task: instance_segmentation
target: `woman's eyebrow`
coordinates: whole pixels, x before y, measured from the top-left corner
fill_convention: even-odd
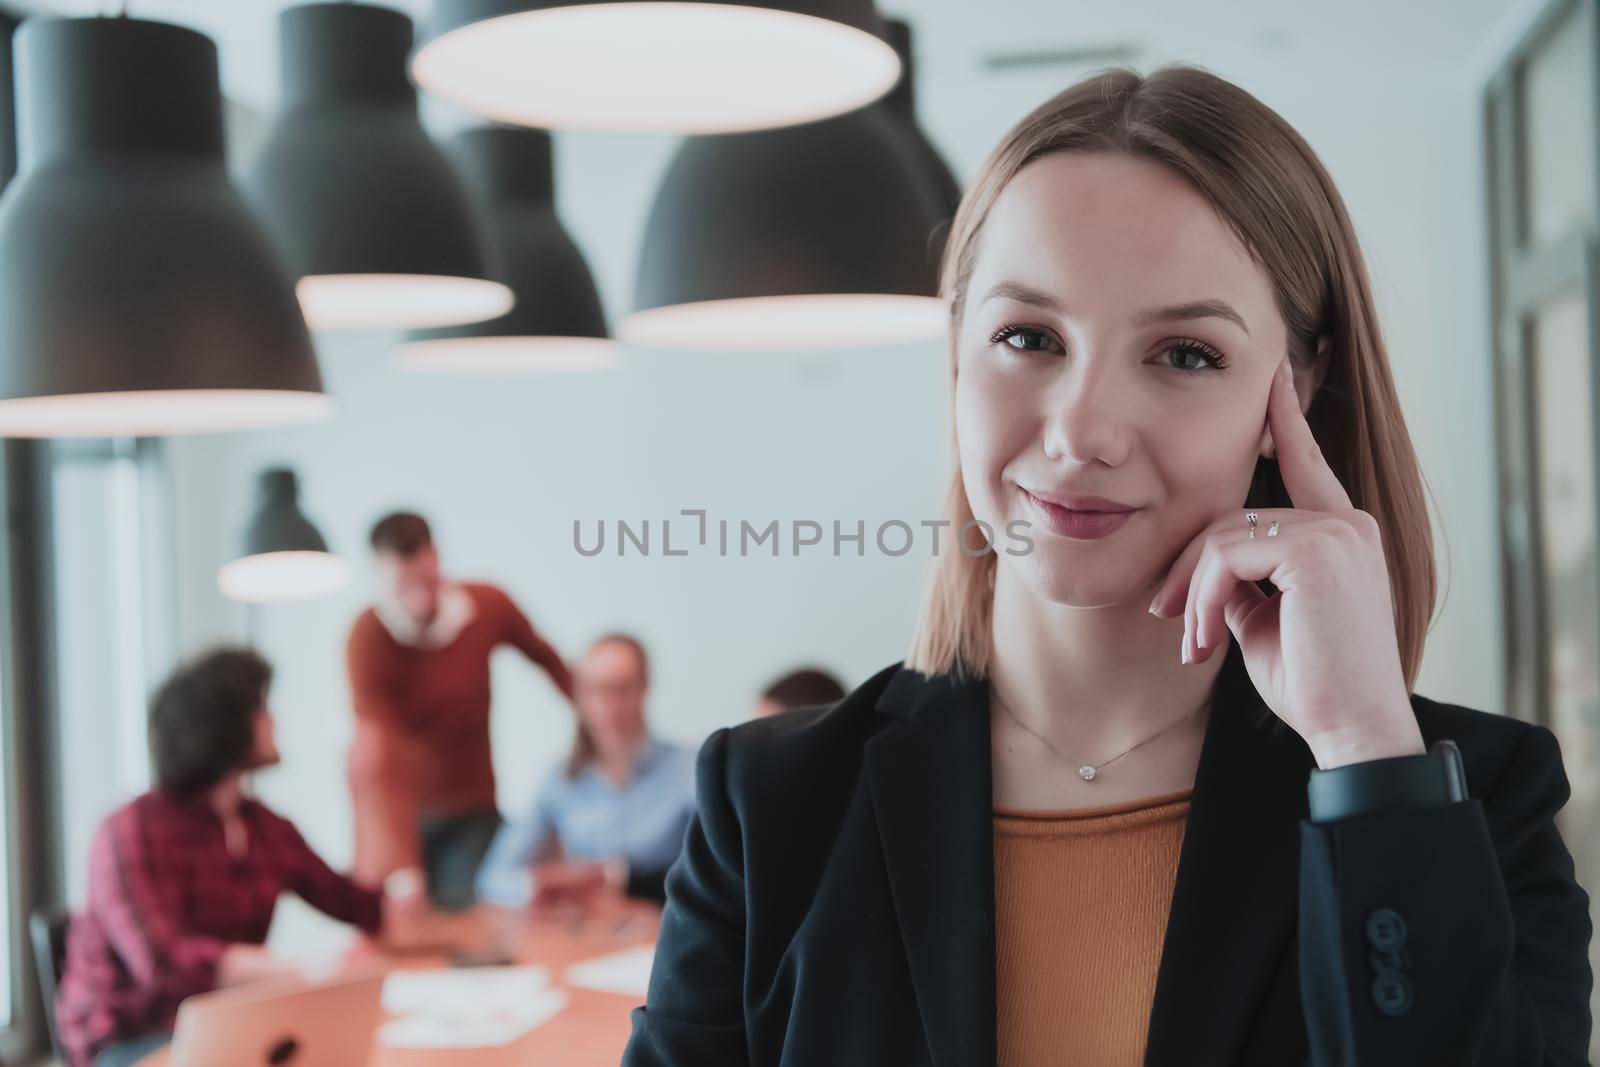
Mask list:
[[[1249,330],[1240,314],[1224,301],[1207,299],[1145,311],[1135,317],[1134,324],[1138,327],[1160,322],[1179,321],[1215,317],[1234,323],[1248,336]]]
[[[1133,324],[1140,327],[1156,323],[1181,321],[1212,317],[1221,318],[1236,325],[1248,336],[1249,331],[1242,316],[1225,301],[1205,299],[1149,310],[1136,315]],[[990,289],[983,298],[983,302],[998,298],[1010,299],[1058,313],[1064,313],[1065,308],[1062,302],[1050,294],[1018,282],[1002,281]]]
[[[988,291],[980,303],[999,298],[1009,299],[1043,308],[1055,312],[1063,311],[1063,305],[1054,297],[1047,293],[1020,283],[1011,281],[1001,281]]]

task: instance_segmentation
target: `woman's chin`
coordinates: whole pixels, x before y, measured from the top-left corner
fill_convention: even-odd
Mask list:
[[[1041,600],[1055,606],[1089,609],[1110,607],[1136,601],[1142,596],[1147,603],[1151,595],[1148,582],[1137,576],[1120,574],[1103,566],[1086,565],[1083,561],[1049,560],[1047,553],[1037,557],[1013,560],[1001,565],[1011,567],[1022,585]]]

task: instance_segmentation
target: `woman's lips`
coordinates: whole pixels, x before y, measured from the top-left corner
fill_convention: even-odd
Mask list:
[[[1047,528],[1058,535],[1079,540],[1094,540],[1106,536],[1120,527],[1140,509],[1134,509],[1112,512],[1069,509],[1043,500],[1024,490],[1024,494],[1043,519]]]

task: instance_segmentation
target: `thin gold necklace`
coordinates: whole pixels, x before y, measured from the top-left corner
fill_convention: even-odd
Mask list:
[[[1124,756],[1136,748],[1173,729],[1190,718],[1211,703],[1210,695],[1199,705],[1169,725],[1097,765],[1075,761],[1065,755],[1047,738],[1035,731],[1014,712],[999,694],[990,687],[994,698],[1004,712],[1023,729],[1041,742],[1058,758],[1069,765],[1074,766],[1079,776],[1086,782],[1093,781],[1101,769]]]

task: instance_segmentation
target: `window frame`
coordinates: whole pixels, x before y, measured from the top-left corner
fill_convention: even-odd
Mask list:
[[[7,515],[0,537],[0,609],[4,614],[4,640],[0,644],[0,729],[4,735],[4,807],[6,856],[8,954],[5,962],[10,970],[11,1011],[8,1023],[0,1032],[0,1061],[20,1063],[49,1049],[49,1038],[32,951],[28,918],[35,909],[60,899],[59,788],[54,771],[59,741],[55,731],[53,621],[51,614],[50,443],[9,439],[0,443],[0,491]]]
[[[1589,448],[1596,477],[1600,480],[1600,221],[1576,225],[1565,234],[1538,246],[1532,243],[1524,76],[1532,60],[1567,26],[1568,17],[1584,18],[1579,6],[1588,7],[1586,29],[1592,113],[1600,121],[1600,0],[1551,0],[1508,53],[1483,90],[1482,105],[1489,253],[1491,328],[1504,630],[1505,708],[1513,716],[1551,728],[1554,696],[1550,682],[1551,619],[1538,480],[1540,473],[1534,326],[1538,313],[1556,299],[1577,295],[1586,314],[1591,417]],[[1583,834],[1565,834],[1581,871],[1594,863]],[[1600,168],[1592,175],[1593,219],[1600,220]],[[1569,808],[1562,811],[1562,822],[1579,826],[1584,815]],[[1600,1056],[1599,1029],[1591,1039],[1590,1057]],[[1597,490],[1594,528],[1600,531],[1600,494]],[[1600,961],[1600,943],[1591,945],[1591,959]],[[1600,986],[1596,987],[1592,1007],[1600,1012]]]
[[[1496,411],[1502,571],[1507,633],[1505,708],[1517,717],[1543,724],[1550,696],[1540,659],[1548,643],[1542,624],[1547,609],[1540,586],[1542,533],[1531,474],[1536,470],[1531,324],[1538,311],[1555,297],[1574,292],[1582,293],[1590,325],[1590,358],[1593,410],[1600,414],[1600,234],[1581,226],[1542,247],[1531,246],[1528,216],[1526,132],[1523,120],[1523,76],[1530,62],[1582,4],[1590,7],[1591,92],[1596,116],[1600,114],[1600,0],[1553,0],[1540,14],[1487,83],[1482,99],[1489,228],[1492,347]],[[1600,471],[1600,421],[1590,444]],[[1597,167],[1592,191],[1600,218],[1600,171]]]

